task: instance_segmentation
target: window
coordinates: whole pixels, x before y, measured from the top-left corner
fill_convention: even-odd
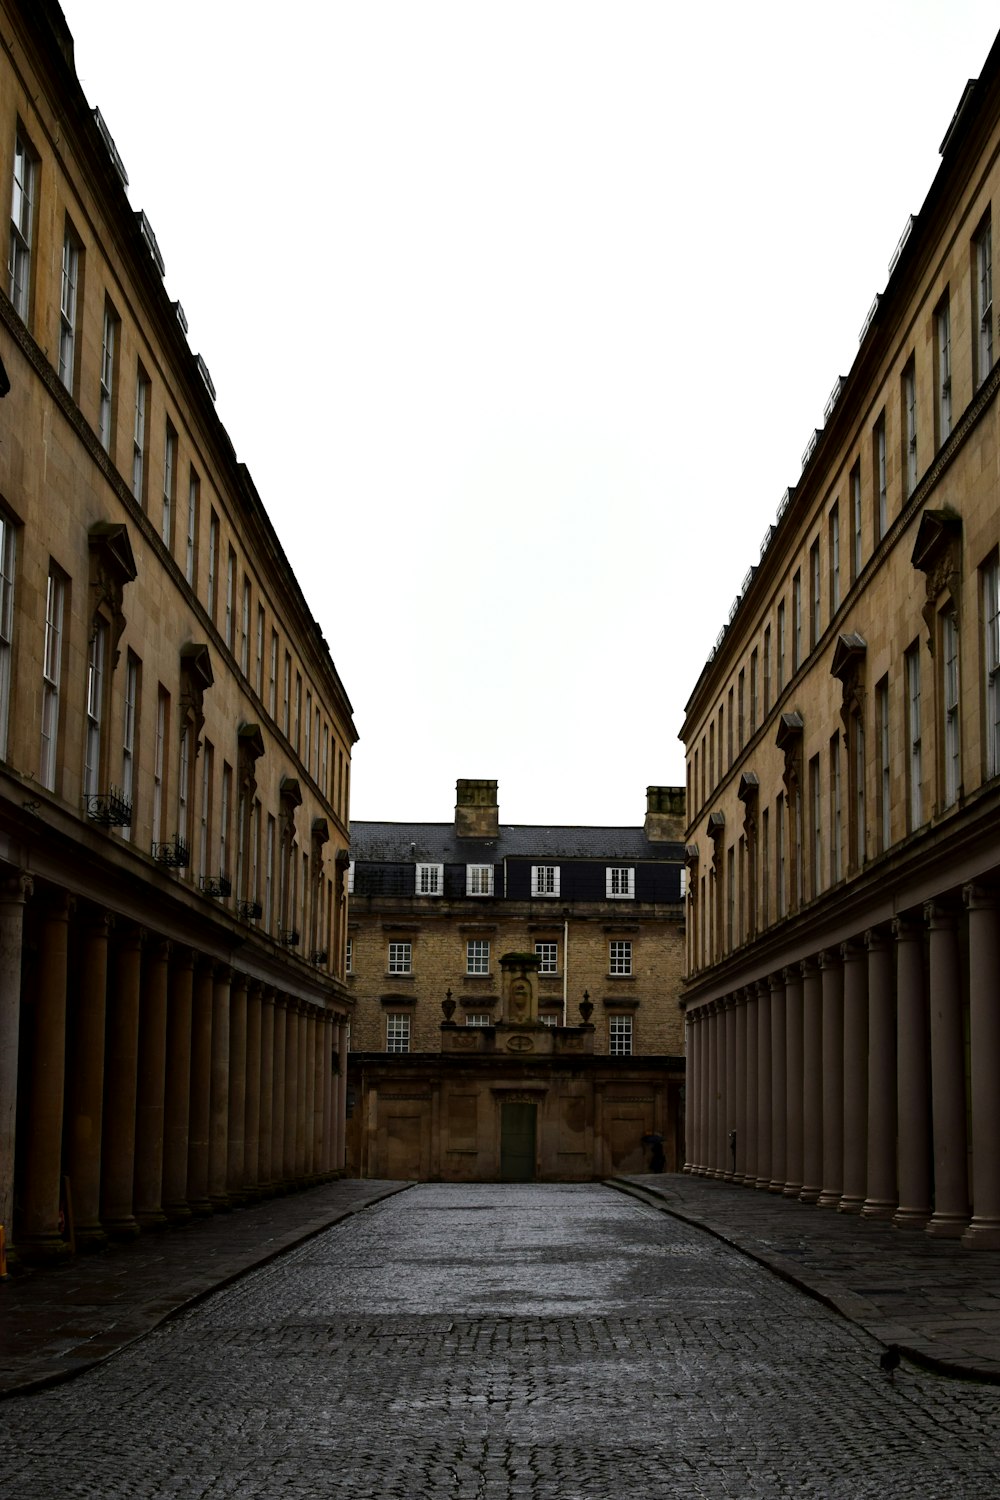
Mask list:
[[[272,719],[276,717],[276,695],[277,669],[279,649],[277,632],[272,629],[271,636],[268,676],[268,709]]]
[[[634,887],[634,867],[626,867],[615,866],[606,868],[606,896],[610,899],[633,899],[635,894]]]
[[[29,314],[31,262],[33,238],[34,204],[36,190],[37,160],[20,126],[16,129],[12,191],[8,294],[17,314],[27,323]]]
[[[950,303],[947,293],[939,305],[935,315],[935,350],[937,374],[937,434],[939,446],[943,444],[951,433],[952,419]]]
[[[991,369],[993,360],[992,305],[992,268],[991,223],[988,213],[974,241],[974,327],[973,331],[975,366],[974,373],[976,390],[982,384]]]
[[[286,739],[289,735],[291,724],[291,660],[290,655],[286,650],[284,663],[282,711],[282,726]]]
[[[311,691],[307,690],[306,698],[304,729],[303,763],[308,773],[311,763],[312,739],[312,698]]]
[[[851,471],[850,483],[852,523],[851,582],[855,582],[862,569],[862,505],[860,460]]]
[[[983,610],[984,642],[983,655],[985,686],[986,731],[986,773],[989,778],[1000,772],[1000,562],[995,556],[983,570]]]
[[[466,1026],[475,1027],[490,1027],[493,1023],[491,1015],[487,1012],[475,1012],[466,1014],[465,1021]]]
[[[531,881],[531,891],[533,897],[558,897],[560,893],[560,867],[548,865],[532,866]]]
[[[738,676],[737,689],[737,727],[738,747],[741,752],[745,742],[745,671],[741,669]]]
[[[539,960],[539,967],[538,971],[540,975],[555,975],[558,971],[558,944],[554,941],[540,941],[535,943],[534,948],[535,953]]]
[[[240,662],[241,670],[245,676],[249,676],[249,647],[251,604],[251,585],[249,577],[244,574],[241,602],[240,629]]]
[[[80,260],[80,248],[67,224],[64,236],[62,258],[60,304],[59,377],[68,391],[74,392],[75,360],[75,349],[77,330],[78,295]]]
[[[210,517],[207,592],[207,608],[209,614],[214,624],[216,609],[220,535],[219,520],[213,507]]]
[[[265,638],[265,613],[262,605],[258,605],[256,635],[256,653],[255,688],[258,698],[263,699],[264,642]]]
[[[835,501],[829,515],[829,556],[830,578],[830,604],[831,616],[841,605],[840,551],[839,502]]]
[[[191,727],[188,723],[184,723],[181,730],[179,754],[178,798],[178,810],[177,829],[178,839],[181,843],[188,844],[189,838],[189,820],[188,816],[191,772],[192,766],[191,743],[193,737]]]
[[[9,517],[0,512],[0,759],[7,759],[10,709],[12,685],[14,602],[16,551],[16,530]]]
[[[470,975],[488,974],[490,970],[490,940],[473,939],[467,941],[466,973]]]
[[[395,941],[388,944],[388,973],[393,974],[408,974],[412,972],[412,945],[410,941]]]
[[[758,720],[758,652],[756,648],[751,652],[750,665],[750,734],[752,735],[756,732]]]
[[[227,556],[227,564],[224,627],[224,637],[226,645],[231,651],[234,647],[234,621],[236,558],[233,548],[229,546]]]
[[[122,790],[125,800],[132,806],[135,788],[135,769],[137,750],[137,723],[139,696],[140,663],[131,651],[127,655],[124,689],[122,753]],[[131,826],[122,828],[122,835],[126,840],[131,838]]]
[[[765,718],[770,711],[771,701],[771,626],[769,625],[765,628],[763,642],[763,711]]]
[[[211,810],[214,762],[214,746],[206,739],[203,745],[201,757],[201,786],[200,790],[198,875],[203,882],[209,874],[209,859],[211,844]]]
[[[779,794],[776,800],[775,815],[775,836],[776,846],[775,853],[777,885],[776,890],[776,900],[777,914],[780,919],[786,914],[787,906],[785,827],[785,804],[783,794]]]
[[[810,548],[810,648],[814,650],[821,634],[821,607],[820,584],[821,579],[820,556],[820,543],[817,537]]]
[[[905,426],[904,435],[904,469],[905,483],[904,490],[905,498],[909,498],[916,488],[918,471],[917,462],[917,419],[915,366],[912,357],[903,375],[902,406]]]
[[[489,896],[493,894],[494,886],[494,867],[490,865],[470,865],[466,865],[466,895],[477,896]]]
[[[627,976],[632,974],[632,944],[630,940],[612,940],[609,944],[609,975]]]
[[[301,740],[302,700],[302,680],[301,673],[296,672],[295,681],[294,724],[294,745],[296,754],[300,754]]]
[[[769,924],[770,902],[771,865],[769,819],[769,810],[765,808],[762,813],[760,842],[762,871],[761,900],[762,912],[762,923],[765,928]],[[702,903],[704,907],[704,877],[702,878]]]
[[[219,874],[224,878],[228,877],[229,871],[230,818],[231,814],[233,773],[232,768],[228,763],[224,763],[222,772],[219,839]]]
[[[809,791],[811,811],[811,888],[813,897],[819,896],[822,884],[822,815],[820,758],[817,754],[809,763]]]
[[[885,534],[888,524],[886,426],[884,413],[878,418],[873,431],[873,451],[875,502],[875,541],[879,541]]]
[[[65,579],[55,568],[50,567],[47,584],[47,597],[44,639],[40,779],[42,786],[51,791],[56,789],[58,727],[63,642],[62,638],[65,595]]]
[[[154,844],[162,842],[162,816],[164,792],[165,762],[165,744],[168,724],[169,708],[169,696],[162,687],[158,687],[157,712],[154,737],[154,763],[152,821],[152,840]]]
[[[867,846],[866,835],[865,741],[864,726],[860,713],[854,713],[851,720],[851,728],[853,740],[854,817],[854,845],[853,852],[856,866],[860,868],[865,863]]]
[[[410,1049],[410,1017],[408,1013],[398,1013],[387,1013],[386,1022],[386,1050],[390,1053],[408,1053]]]
[[[944,806],[951,806],[957,799],[960,782],[959,678],[958,636],[957,623],[953,611],[947,610],[941,615],[943,729],[944,759]]]
[[[443,894],[443,864],[418,863],[415,870],[415,894],[425,896],[438,896]]]
[[[345,973],[349,975],[353,973],[353,939],[349,938],[346,940],[345,955]]]
[[[802,591],[801,574],[798,569],[793,578],[793,639],[792,643],[793,651],[793,671],[797,671],[801,665],[802,661]]]
[[[732,767],[733,760],[733,730],[734,708],[734,693],[731,687],[728,692],[726,725],[727,737],[727,769]],[[720,761],[721,759],[721,727],[720,729]]]
[[[177,435],[169,422],[166,426],[164,454],[163,503],[161,534],[163,542],[169,549],[172,545],[173,519],[175,504],[175,498],[177,446]]]
[[[199,478],[192,467],[189,477],[189,484],[185,549],[185,577],[190,586],[195,586],[196,544],[199,490]]]
[[[906,653],[905,666],[907,701],[907,726],[908,832],[920,827],[923,821],[922,790],[921,669],[919,643],[915,643]]]
[[[777,613],[777,636],[776,647],[777,689],[778,695],[782,692],[785,680],[785,604],[783,600],[778,604]]]
[[[89,797],[99,793],[100,787],[103,729],[106,661],[107,657],[108,627],[104,619],[98,619],[89,646],[87,676],[85,740],[84,795]]]
[[[890,791],[891,783],[889,697],[888,679],[884,676],[875,688],[876,730],[878,738],[878,814],[879,848],[881,852],[887,851],[891,843],[891,814]]]
[[[110,304],[106,303],[103,321],[98,421],[98,437],[106,452],[111,452],[113,433],[115,375],[117,366],[116,355],[118,320]]]
[[[138,503],[145,505],[146,457],[146,423],[149,392],[149,381],[140,363],[137,367],[134,418],[132,472],[132,495]]]
[[[264,908],[263,918],[265,931],[273,931],[274,905],[273,901],[275,857],[276,823],[274,816],[268,814],[265,848],[265,865]],[[350,939],[347,944],[350,950]]]
[[[561,1015],[557,1012],[540,1012],[539,1019],[542,1024],[548,1027],[557,1027],[561,1025]]]
[[[631,1015],[612,1015],[608,1017],[609,1040],[609,1055],[614,1056],[632,1056],[633,1044],[633,1020]]]

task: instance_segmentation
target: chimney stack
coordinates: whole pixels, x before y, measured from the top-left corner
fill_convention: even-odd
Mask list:
[[[498,780],[458,779],[456,786],[455,833],[458,838],[495,839],[499,835]]]
[[[650,841],[663,842],[683,842],[686,817],[686,795],[684,787],[650,786],[647,790],[647,807],[644,828],[645,837]]]

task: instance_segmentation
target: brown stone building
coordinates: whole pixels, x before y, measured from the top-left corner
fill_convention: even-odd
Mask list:
[[[334,1171],[343,1163],[345,1077],[337,1072],[350,1005],[344,977],[351,709],[322,635],[300,592],[263,505],[216,414],[207,366],[188,346],[183,311],[165,293],[161,255],[148,218],[128,203],[125,169],[103,118],[88,105],[74,70],[72,39],[55,0],[2,0],[3,44],[0,50],[0,171],[11,192],[7,275],[0,298],[0,354],[9,388],[0,406],[0,1220],[24,1255],[61,1254],[70,1229],[78,1246],[225,1206],[235,1199]]]
[[[688,1169],[991,1247],[1000,1244],[998,1114],[1000,955],[1000,415],[997,318],[992,297],[992,227],[1000,196],[1000,46],[994,46],[979,80],[966,91],[942,144],[942,162],[919,215],[910,219],[863,329],[854,365],[830,395],[824,428],[808,444],[798,485],[787,492],[720,639],[689,699],[682,736],[688,752]]]
[[[459,780],[453,824],[353,823],[347,982],[356,1003],[351,1035],[352,1162],[369,1175],[498,1176],[502,1165],[500,1092],[514,1089],[521,1103],[538,1103],[535,1170],[546,1177],[598,1175],[625,1160],[642,1163],[641,1135],[661,1132],[675,1153],[682,1069],[682,1022],[678,1005],[683,965],[683,790],[650,787],[645,826],[629,828],[560,828],[500,824],[496,781]],[[538,1010],[529,1047],[520,1032],[510,1047],[497,1036],[503,1017],[504,955],[528,955]],[[448,1080],[461,1077],[465,1100],[476,1094],[476,1146],[449,1147]],[[598,1101],[607,1086],[620,1104],[631,1100],[627,1129],[603,1123]],[[566,1147],[559,1078],[574,1081],[574,1145]],[[385,1109],[405,1086],[410,1109]],[[594,1019],[580,1030],[580,1002]],[[390,1130],[388,1120],[410,1121]],[[442,1025],[442,1001],[450,1019]]]

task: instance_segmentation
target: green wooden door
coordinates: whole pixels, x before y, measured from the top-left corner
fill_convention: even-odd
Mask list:
[[[533,1103],[505,1102],[501,1104],[501,1161],[500,1176],[502,1181],[533,1181],[535,1177],[537,1105]]]

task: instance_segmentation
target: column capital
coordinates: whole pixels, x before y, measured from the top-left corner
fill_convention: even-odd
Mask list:
[[[930,929],[935,930],[954,928],[957,922],[957,915],[953,906],[950,903],[937,899],[924,902],[923,909],[924,919]]]
[[[239,990],[248,991],[251,984],[250,977],[246,974],[242,972],[230,969],[231,986],[233,990]]]
[[[815,956],[804,959],[799,962],[798,967],[800,977],[804,980],[817,971],[820,967],[820,961],[821,955],[815,955]]]
[[[842,954],[840,948],[833,948],[821,950],[815,959],[821,970],[831,970],[840,966],[842,962]]]
[[[962,887],[962,898],[967,910],[995,910],[1000,903],[1000,897],[995,889],[978,882],[970,882]]]
[[[758,979],[754,985],[758,999],[770,997],[771,989],[768,979]]]
[[[785,986],[784,969],[775,971],[768,975],[766,982],[771,994],[773,994],[780,989],[783,990]]]
[[[22,904],[34,894],[34,878],[26,872],[22,871],[0,881],[0,902],[7,904]]]
[[[892,935],[897,944],[922,941],[924,928],[920,917],[915,914],[902,914],[892,919],[891,926]]]
[[[215,962],[212,969],[213,978],[216,983],[232,983],[234,976],[234,970],[232,966],[224,962]]]
[[[169,961],[172,945],[169,939],[159,936],[155,936],[145,944],[147,950],[157,961],[165,963]]]
[[[869,952],[882,950],[887,944],[888,936],[883,927],[873,927],[866,930],[864,934],[864,945]]]
[[[858,962],[864,957],[864,949],[861,943],[855,937],[840,944],[839,949],[840,956],[843,963]]]

